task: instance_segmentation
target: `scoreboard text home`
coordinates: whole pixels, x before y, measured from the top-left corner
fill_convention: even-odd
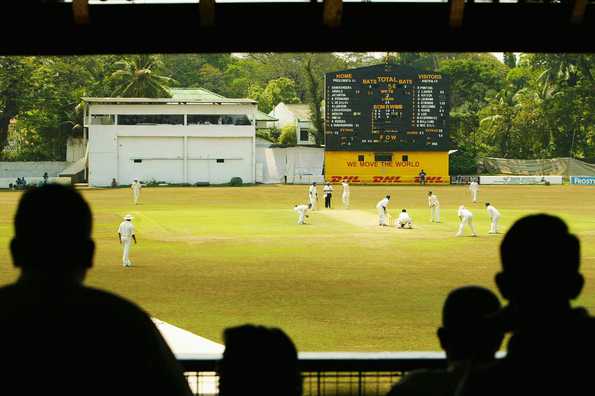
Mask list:
[[[418,183],[418,173],[423,169],[427,175],[426,183],[449,183],[448,160],[449,141],[448,132],[448,83],[440,73],[421,71],[405,66],[384,64],[355,69],[326,73],[325,110],[325,176],[327,181],[336,182],[347,179],[353,183],[372,184],[399,184]]]

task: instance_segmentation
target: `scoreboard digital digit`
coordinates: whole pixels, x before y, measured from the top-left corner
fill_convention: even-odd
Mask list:
[[[448,136],[449,94],[447,81],[440,73],[420,71],[410,67],[387,64],[334,72],[326,74],[325,95],[325,151],[356,151],[360,150],[373,151],[448,151],[450,148]]]

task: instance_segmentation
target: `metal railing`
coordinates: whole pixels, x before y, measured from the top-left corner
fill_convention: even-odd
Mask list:
[[[437,352],[392,352],[370,353],[303,352],[299,354],[300,367],[303,375],[303,396],[339,395],[344,396],[359,395],[357,396],[385,395],[390,389],[406,372],[416,369],[433,369],[446,367],[445,353]],[[178,357],[194,395],[209,396],[218,394],[218,378],[216,372],[221,355],[189,355]],[[253,394],[258,395],[258,389]]]

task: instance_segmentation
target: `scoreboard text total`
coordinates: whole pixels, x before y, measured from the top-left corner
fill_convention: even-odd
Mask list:
[[[326,73],[325,112],[325,150],[334,151],[342,150],[349,151],[365,150],[372,151],[422,150],[443,151],[449,150],[448,133],[448,84],[440,73],[418,71],[409,67],[387,64],[330,73]]]

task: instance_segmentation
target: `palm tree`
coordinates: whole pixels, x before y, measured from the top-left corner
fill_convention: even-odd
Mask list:
[[[114,96],[133,97],[160,98],[172,97],[167,87],[178,82],[171,78],[157,74],[156,71],[160,65],[160,59],[156,56],[143,54],[129,57],[115,63],[120,69],[113,72],[110,78],[117,82],[118,86],[114,92]]]
[[[79,134],[80,135],[83,129],[84,121],[84,102],[81,101],[75,106],[73,110],[67,111],[65,115],[66,121],[62,122],[63,125],[70,127],[70,130],[73,135]]]

